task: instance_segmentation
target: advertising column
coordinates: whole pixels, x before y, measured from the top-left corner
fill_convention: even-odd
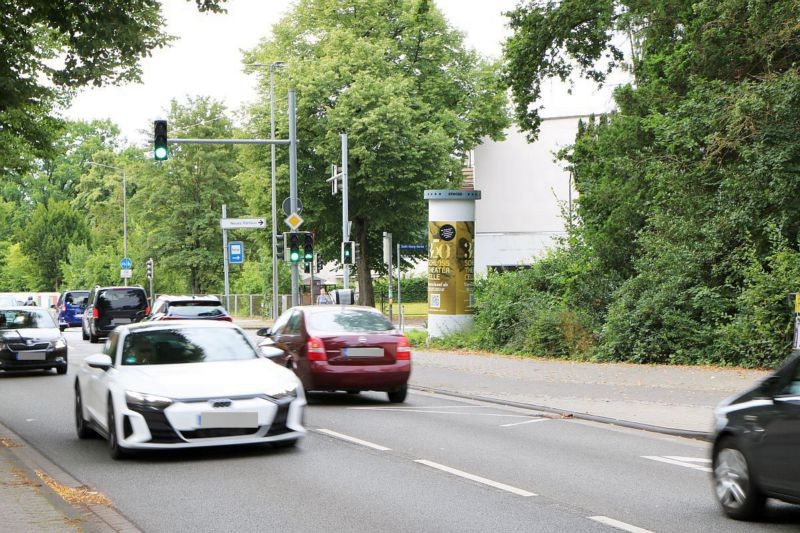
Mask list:
[[[475,201],[480,199],[480,191],[464,190],[426,190],[423,197],[429,202],[428,233],[428,337],[441,337],[469,329],[473,323]]]

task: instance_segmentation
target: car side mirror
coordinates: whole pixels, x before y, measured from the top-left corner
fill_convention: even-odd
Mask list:
[[[266,328],[261,328],[256,331],[256,335],[259,336],[266,337],[270,337],[272,333],[271,328],[269,327],[264,327]]]
[[[95,354],[85,358],[85,362],[89,367],[99,369],[106,371],[112,366],[112,362],[111,357],[105,354]]]
[[[273,346],[260,346],[259,348],[262,356],[276,363],[280,364],[285,354],[284,350],[277,348]]]

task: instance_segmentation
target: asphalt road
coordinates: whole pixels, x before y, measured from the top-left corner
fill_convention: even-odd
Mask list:
[[[711,494],[706,443],[567,419],[556,419],[510,408],[410,392],[406,404],[388,404],[384,393],[311,395],[306,420],[310,433],[297,449],[229,448],[146,454],[118,463],[109,458],[103,440],[79,441],[75,435],[72,416],[74,371],[82,358],[100,347],[81,340],[79,328],[68,331],[71,369],[67,376],[34,374],[0,375],[0,421],[76,478],[107,495],[121,512],[145,531],[416,531],[600,531],[709,532],[798,531],[800,507],[772,503],[766,523],[742,524],[721,517]]]

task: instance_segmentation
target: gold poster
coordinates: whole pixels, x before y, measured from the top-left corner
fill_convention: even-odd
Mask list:
[[[474,267],[474,221],[461,222],[429,222],[428,295],[428,313],[442,315],[460,315],[473,313]]]

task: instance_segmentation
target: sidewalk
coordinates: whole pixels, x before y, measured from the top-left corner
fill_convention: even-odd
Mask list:
[[[644,425],[676,430],[675,433],[709,432],[713,426],[713,409],[721,400],[745,390],[770,374],[766,371],[701,367],[641,365],[618,363],[587,363],[484,354],[417,350],[413,352],[413,367],[411,385],[416,388],[543,407],[552,410],[621,421],[621,425]]]

